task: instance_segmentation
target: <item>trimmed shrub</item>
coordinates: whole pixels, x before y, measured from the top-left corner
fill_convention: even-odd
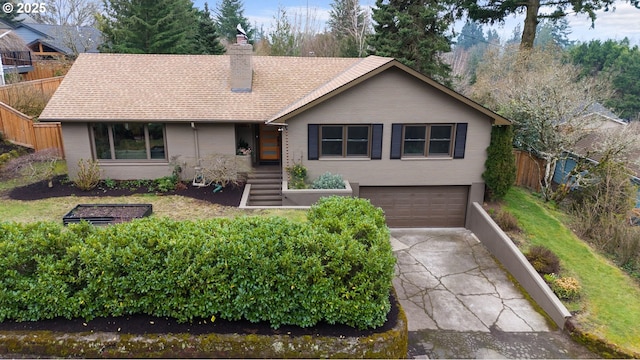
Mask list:
[[[526,254],[524,254],[527,259],[538,273],[545,275],[546,274],[558,273],[560,270],[560,260],[557,255],[547,248],[543,246],[532,246]]]
[[[570,277],[560,277],[555,274],[546,274],[544,277],[545,281],[549,284],[553,292],[561,299],[570,301],[575,300],[580,297],[581,290],[581,286],[577,279]]]
[[[358,199],[340,198],[328,200],[316,206],[310,221],[301,223],[278,217],[247,217],[198,221],[175,221],[167,219],[147,218],[106,227],[93,227],[85,223],[69,225],[66,229],[55,223],[17,224],[0,223],[0,289],[0,320],[38,320],[58,317],[91,319],[96,317],[138,314],[172,317],[183,323],[197,318],[247,319],[254,322],[267,321],[275,328],[286,324],[310,327],[321,321],[366,329],[384,325],[390,307],[389,296],[395,261],[381,211]],[[333,206],[360,216],[345,216],[337,224],[323,216],[335,214]]]
[[[341,175],[337,174],[333,174],[329,172],[325,172],[316,179],[312,184],[312,189],[345,189],[346,187],[343,179]]]

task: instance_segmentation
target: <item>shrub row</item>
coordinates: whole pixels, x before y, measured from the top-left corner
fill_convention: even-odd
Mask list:
[[[297,222],[277,217],[246,217],[200,221],[175,221],[167,219],[149,218],[102,228],[85,223],[64,227],[55,223],[0,223],[0,320],[34,321],[56,317],[92,319],[96,317],[138,314],[173,317],[183,322],[199,318],[247,319],[254,322],[267,321],[275,328],[287,324],[309,327],[321,321],[344,324],[362,329],[382,326],[390,309],[389,297],[395,262],[381,210],[362,199],[336,197],[323,199],[309,210],[307,222]]]

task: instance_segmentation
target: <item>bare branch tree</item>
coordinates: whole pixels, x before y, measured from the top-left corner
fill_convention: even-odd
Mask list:
[[[558,52],[551,49],[518,50],[514,48],[507,48],[500,51],[488,51],[477,73],[477,81],[471,89],[471,96],[499,113],[514,121],[514,146],[532,152],[546,160],[542,184],[542,192],[546,199],[551,199],[553,191],[551,183],[556,162],[564,152],[573,150],[578,142],[593,130],[593,118],[586,116],[586,110],[595,102],[605,98],[609,92],[609,84],[586,78],[579,81],[579,70],[571,64],[565,64],[558,56]]]
[[[328,22],[331,31],[338,40],[346,42],[347,46],[352,45],[355,49],[357,57],[363,57],[366,53],[366,39],[372,30],[370,9],[361,7],[358,0],[335,0],[330,11],[330,18]],[[342,50],[343,55],[351,55],[348,50]]]
[[[40,23],[56,25],[85,26],[89,26],[94,25],[95,19],[95,14],[99,12],[100,8],[97,0],[44,0],[47,11],[43,13],[33,14],[34,19]]]

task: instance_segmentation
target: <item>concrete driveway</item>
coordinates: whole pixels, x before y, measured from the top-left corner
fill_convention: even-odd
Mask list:
[[[394,286],[408,319],[409,335],[409,357],[418,358],[597,358],[594,354],[573,342],[549,320],[541,314],[514,284],[486,249],[470,231],[465,229],[391,229],[391,240],[397,259],[396,274]]]

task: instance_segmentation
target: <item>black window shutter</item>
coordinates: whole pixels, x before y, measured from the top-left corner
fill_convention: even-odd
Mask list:
[[[319,125],[313,124],[308,124],[308,160],[318,160],[319,156],[319,143],[318,145],[319,137]]]
[[[463,159],[465,155],[466,139],[468,123],[458,123],[456,126],[455,142],[454,149],[454,154],[453,159]]]
[[[378,160],[382,158],[382,142],[383,124],[372,124],[372,136],[371,159],[378,159]]]
[[[403,124],[392,124],[391,144],[391,148],[390,159],[400,159],[402,150],[402,132]]]

